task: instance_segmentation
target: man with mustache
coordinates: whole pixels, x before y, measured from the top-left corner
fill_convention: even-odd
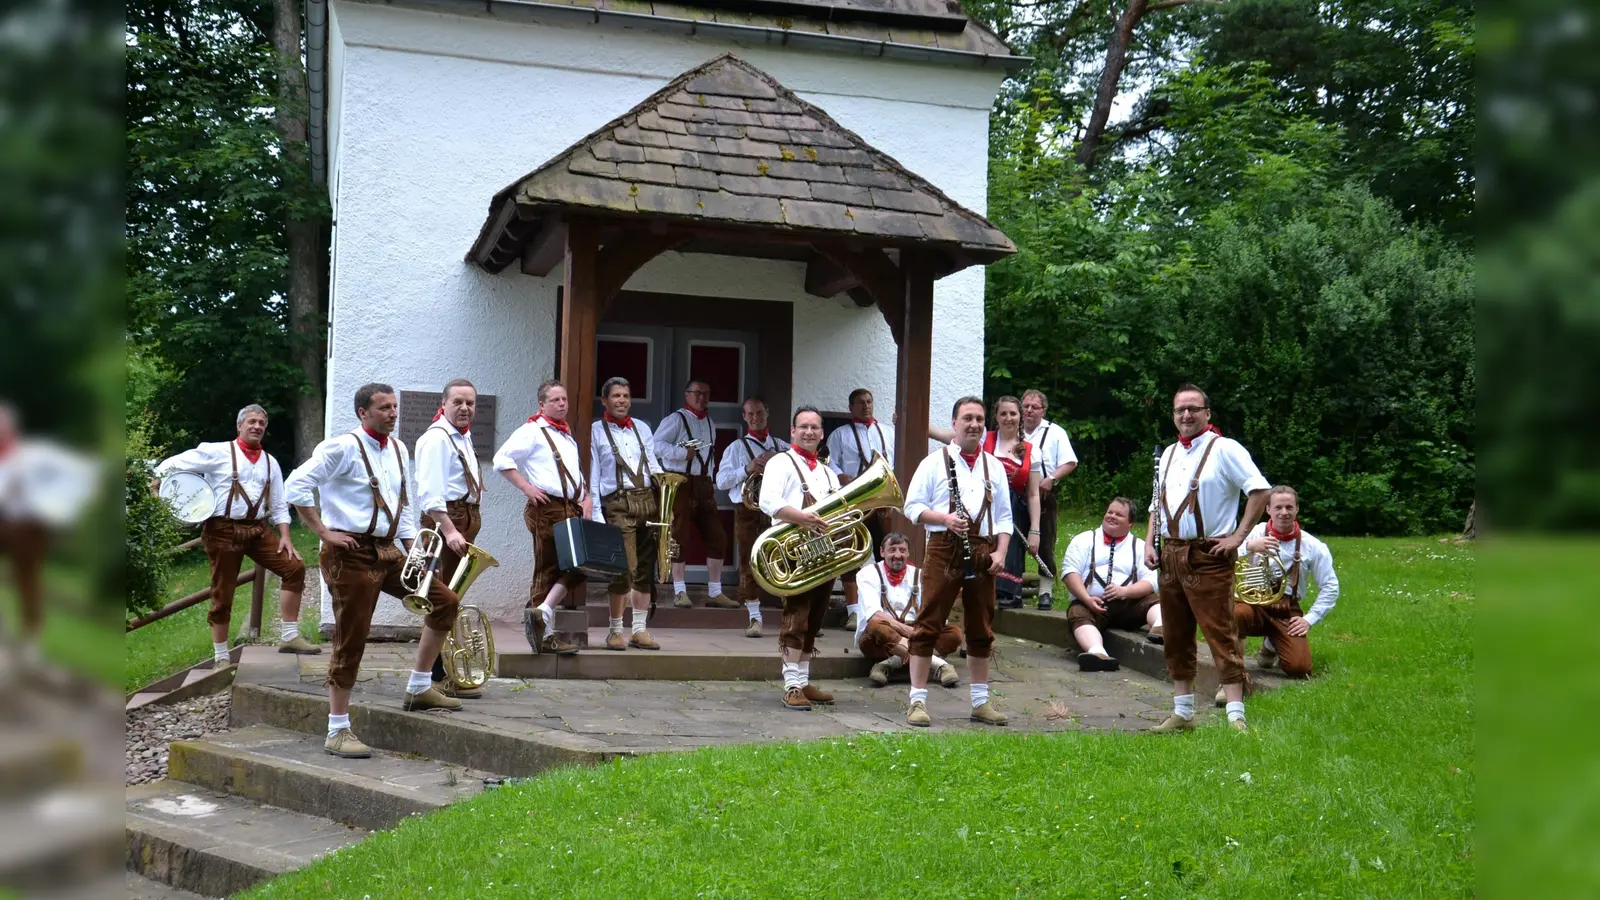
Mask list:
[[[909,658],[909,641],[914,633],[914,624],[922,604],[922,574],[919,568],[909,564],[910,547],[906,536],[899,532],[889,532],[880,546],[881,562],[869,562],[861,568],[857,582],[861,589],[861,621],[856,633],[857,647],[864,657],[875,662],[869,677],[875,686],[885,686],[892,673],[904,668]],[[963,638],[958,626],[946,624],[936,640],[934,654],[931,658],[932,671],[948,689],[960,683],[956,669],[944,659],[959,648]]]

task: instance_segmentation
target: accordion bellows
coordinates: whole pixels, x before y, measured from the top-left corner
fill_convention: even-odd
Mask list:
[[[621,529],[615,526],[574,516],[558,523],[554,529],[558,568],[562,571],[579,570],[589,574],[611,577],[627,571],[626,554]]]

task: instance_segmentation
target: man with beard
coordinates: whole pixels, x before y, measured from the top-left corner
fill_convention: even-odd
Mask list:
[[[890,674],[904,668],[909,658],[909,643],[922,599],[921,570],[909,564],[910,547],[906,536],[898,532],[889,532],[880,546],[881,562],[869,563],[861,568],[857,581],[862,591],[860,624],[856,634],[857,647],[864,657],[875,662],[870,674],[871,683],[880,687],[887,684]],[[959,648],[963,638],[959,626],[946,624],[938,636],[931,661],[932,671],[948,689],[960,683],[956,669],[944,659]]]

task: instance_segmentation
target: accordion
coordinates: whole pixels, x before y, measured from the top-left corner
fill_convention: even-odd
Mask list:
[[[627,571],[626,553],[621,530],[615,526],[579,517],[571,517],[557,524],[554,529],[558,570],[564,571],[578,571],[609,578]]]

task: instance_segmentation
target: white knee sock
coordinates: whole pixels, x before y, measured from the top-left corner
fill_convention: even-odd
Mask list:
[[[1276,649],[1271,638],[1266,638],[1263,642],[1263,649],[1275,653]]]
[[[989,689],[987,684],[980,684],[974,683],[969,685],[972,708],[976,708],[989,700]]]
[[[418,694],[426,690],[432,686],[432,680],[431,671],[411,671],[406,690],[407,694]]]
[[[229,646],[227,642],[213,642],[214,660],[220,662],[225,662],[229,660]]]
[[[543,616],[548,631],[554,632],[554,605],[552,601],[547,600],[536,609],[536,613]]]
[[[785,689],[802,688],[805,683],[805,678],[801,672],[801,663],[795,662],[783,662],[782,667],[782,673],[784,681]]]
[[[675,596],[686,593],[686,585],[684,581],[673,581],[674,592]]]
[[[299,636],[299,626],[297,620],[286,620],[281,622],[280,633],[281,642],[286,643]]]
[[[624,622],[621,616],[609,617],[609,633],[614,634],[622,634]]]
[[[754,601],[746,601],[745,606],[748,612],[750,620],[758,622],[762,622],[762,614],[759,600]]]
[[[892,671],[904,667],[905,662],[897,656],[891,656],[883,661],[887,668]],[[933,664],[936,669],[941,663],[937,657],[934,657],[935,662]]]
[[[909,701],[913,703],[920,701],[926,703],[928,692],[927,688],[920,688],[912,687],[909,691]]]
[[[1159,605],[1153,608],[1154,613],[1152,627],[1161,627],[1163,623],[1161,611]]]
[[[799,672],[802,685],[810,683],[810,665],[809,661],[803,661],[796,664],[799,668]]]
[[[1086,653],[1103,657],[1108,657],[1102,641],[1097,641],[1083,651]]]
[[[720,581],[713,581],[708,583],[707,589],[709,598],[714,598],[722,595],[722,586]]]
[[[849,615],[859,615],[859,603],[847,604],[847,611]]]
[[[646,621],[648,614],[648,610],[635,608],[632,612],[630,634],[638,634],[646,629]]]
[[[1179,717],[1185,719],[1193,719],[1195,712],[1195,695],[1191,693],[1183,695],[1175,695],[1174,700],[1174,713]]]
[[[330,714],[328,718],[328,737],[331,738],[338,730],[350,728],[350,719],[348,714],[338,715],[332,715]]]
[[[1234,701],[1226,703],[1226,710],[1227,716],[1230,722],[1245,719],[1245,704],[1241,701]]]

